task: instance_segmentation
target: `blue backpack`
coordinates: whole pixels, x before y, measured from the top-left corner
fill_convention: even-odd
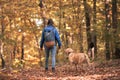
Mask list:
[[[45,45],[47,48],[50,48],[54,46],[55,44],[55,39],[54,28],[51,30],[47,30],[49,31],[45,30],[44,33]]]

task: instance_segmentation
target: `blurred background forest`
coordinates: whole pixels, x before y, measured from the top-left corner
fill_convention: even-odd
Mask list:
[[[39,66],[44,64],[44,52],[39,50],[39,44],[42,30],[46,24],[48,19],[51,18],[53,19],[54,23],[60,34],[61,39],[62,43],[62,48],[58,51],[57,58],[57,63],[62,64],[63,64],[67,61],[66,56],[63,51],[68,47],[72,47],[75,51],[87,53],[89,46],[90,42],[94,42],[95,48],[95,60],[99,60],[101,61],[113,59],[118,58],[120,58],[120,0],[0,0],[0,67],[3,68],[21,68],[26,67],[28,68],[34,66]]]

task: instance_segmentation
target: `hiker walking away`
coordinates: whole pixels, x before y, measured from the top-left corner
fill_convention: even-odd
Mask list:
[[[46,27],[43,29],[42,34],[41,41],[40,42],[40,46],[41,50],[43,50],[43,46],[44,44],[45,54],[45,71],[48,71],[48,62],[50,53],[51,53],[52,61],[52,69],[53,73],[55,70],[56,56],[56,46],[57,44],[55,43],[58,43],[58,47],[60,50],[61,46],[61,42],[59,34],[57,30],[53,25],[54,24],[52,19],[49,19]]]

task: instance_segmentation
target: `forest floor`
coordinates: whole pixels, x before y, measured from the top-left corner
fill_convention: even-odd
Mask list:
[[[0,80],[120,80],[120,60],[113,60],[109,61],[106,61],[102,63],[93,64],[95,65],[95,68],[87,68],[87,67],[83,69],[78,69],[76,72],[74,65],[71,69],[70,66],[68,64],[60,66],[58,66],[56,67],[56,71],[53,73],[50,68],[49,71],[45,72],[44,69],[45,68],[35,68],[23,69],[18,71],[14,70],[1,70],[0,75]]]

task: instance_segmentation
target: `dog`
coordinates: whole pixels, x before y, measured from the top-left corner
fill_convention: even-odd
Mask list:
[[[65,53],[69,55],[68,58],[70,63],[75,65],[76,69],[77,72],[77,65],[81,65],[80,64],[82,65],[83,63],[87,63],[89,67],[90,65],[90,60],[87,54],[83,53],[75,53],[73,49],[71,48],[67,48],[66,50],[65,48]]]

